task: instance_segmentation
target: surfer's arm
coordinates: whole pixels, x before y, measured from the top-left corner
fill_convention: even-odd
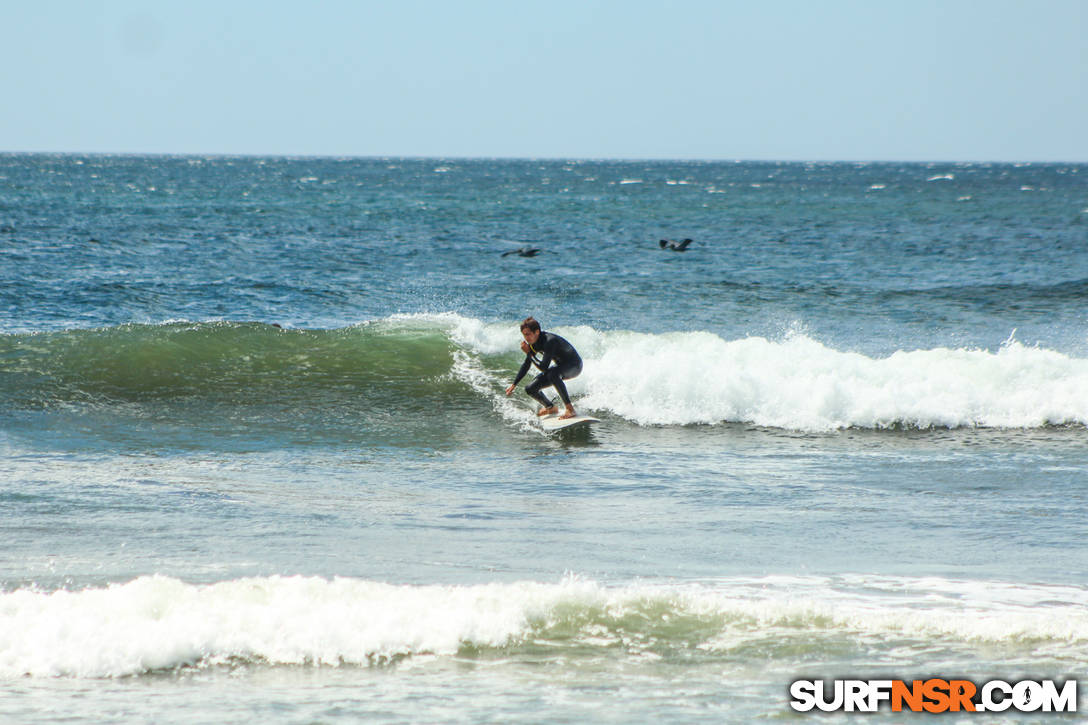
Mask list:
[[[512,387],[516,386],[522,379],[528,371],[532,358],[531,354],[527,354],[525,359],[520,368],[511,386]]]
[[[532,361],[535,366],[542,372],[546,371],[550,366],[553,356],[551,345],[547,343],[538,350],[530,348],[534,353],[539,353],[542,357],[538,362],[534,357]]]

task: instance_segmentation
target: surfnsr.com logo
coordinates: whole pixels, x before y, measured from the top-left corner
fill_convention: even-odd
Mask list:
[[[906,711],[932,713],[955,712],[1003,712],[1011,709],[1020,712],[1077,712],[1077,680],[1068,680],[1062,683],[1052,680],[1025,680],[1013,683],[994,679],[979,685],[969,680],[932,678],[925,680],[887,680],[835,679],[832,684],[822,680],[797,680],[790,685],[791,709],[800,712],[818,711],[875,712],[887,704],[893,712]]]

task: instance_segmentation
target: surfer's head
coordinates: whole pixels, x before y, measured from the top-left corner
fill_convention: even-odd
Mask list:
[[[541,329],[539,322],[530,316],[523,321],[520,326],[520,330],[523,337],[529,345],[534,345],[539,338]]]

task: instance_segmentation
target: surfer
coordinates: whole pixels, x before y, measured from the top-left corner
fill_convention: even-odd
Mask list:
[[[582,370],[582,360],[573,346],[565,339],[553,333],[542,331],[538,321],[529,316],[521,323],[520,330],[524,339],[520,347],[527,355],[514,381],[504,392],[509,397],[528,371],[531,364],[542,372],[525,388],[526,392],[543,406],[537,415],[542,416],[558,413],[558,409],[541,389],[550,386],[557,390],[565,406],[565,412],[558,418],[563,419],[574,418],[576,414],[563,380],[575,378]]]

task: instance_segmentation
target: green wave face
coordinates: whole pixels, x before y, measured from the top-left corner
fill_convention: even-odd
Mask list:
[[[121,401],[137,401],[195,396],[247,400],[254,395],[280,394],[302,398],[317,392],[340,391],[372,394],[393,386],[400,396],[409,391],[425,396],[451,367],[452,346],[439,329],[382,329],[368,326],[329,330],[286,330],[258,323],[202,323],[194,324],[141,325],[29,335],[10,335],[0,338],[0,355],[4,369],[3,395],[11,400],[46,405],[53,401],[97,397]]]
[[[486,413],[490,408],[478,394],[451,373],[456,347],[440,325],[385,321],[332,330],[281,329],[267,324],[223,322],[140,325],[39,334],[0,336],[0,402],[12,413],[14,433],[41,439],[59,436],[77,447],[120,442],[140,447],[166,441],[168,446],[266,448],[298,443],[444,446],[451,435],[438,411]]]

